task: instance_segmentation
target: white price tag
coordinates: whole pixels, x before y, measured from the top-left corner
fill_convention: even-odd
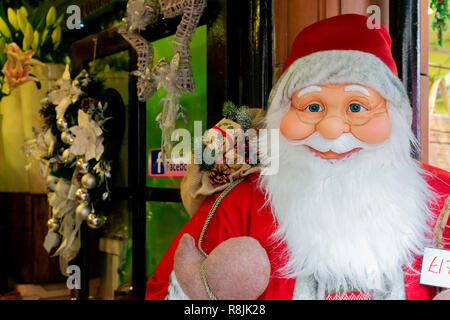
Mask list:
[[[450,288],[450,250],[445,249],[431,248],[425,248],[424,253],[422,260],[420,276],[419,283],[423,285],[427,285],[445,288]]]

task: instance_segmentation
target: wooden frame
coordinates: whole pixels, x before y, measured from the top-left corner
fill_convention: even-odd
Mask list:
[[[313,23],[333,16],[350,13],[355,13],[367,15],[367,8],[371,5],[376,5],[380,7],[381,11],[381,22],[389,31],[389,10],[390,0],[311,0],[307,1],[301,0],[273,0],[274,24],[274,50],[275,54],[274,65],[274,80],[278,79],[281,73],[285,61],[290,51],[291,46],[297,34],[306,27]]]
[[[421,19],[423,16],[423,1],[419,0],[413,0],[409,1],[392,1],[390,5],[390,32],[392,40],[392,53],[397,65],[399,77],[402,81],[410,100],[413,112],[413,118],[412,129],[422,149],[412,151],[412,156],[419,161],[423,155],[423,148],[429,149],[427,139],[422,136],[424,133],[424,127],[428,129],[428,111],[424,114],[424,102],[428,100],[427,91],[425,96],[423,90],[424,83],[422,77],[422,73],[424,62],[421,53],[422,49],[421,44],[421,37],[423,33],[421,26]]]
[[[429,111],[428,101],[429,93],[429,40],[429,31],[428,0],[420,0],[420,77],[420,142],[421,148],[420,159],[422,162],[429,163]]]

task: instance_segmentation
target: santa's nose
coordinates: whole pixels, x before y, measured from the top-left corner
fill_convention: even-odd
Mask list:
[[[336,139],[344,133],[348,133],[350,131],[350,127],[348,123],[341,117],[337,116],[327,116],[322,121],[317,124],[316,129],[324,138],[329,139]]]

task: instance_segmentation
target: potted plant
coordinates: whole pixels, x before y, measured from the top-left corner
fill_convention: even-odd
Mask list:
[[[37,8],[30,12],[23,6],[16,10],[10,7],[6,8],[0,3],[0,113],[2,120],[0,124],[0,162],[5,169],[0,175],[0,191],[19,192],[32,192],[41,193],[45,191],[45,182],[39,175],[39,166],[33,165],[28,172],[23,170],[27,163],[27,159],[21,148],[25,139],[34,139],[34,129],[40,126],[39,110],[41,100],[64,71],[64,65],[69,57],[60,50],[62,30],[62,25],[64,14],[57,16],[55,7],[46,8]]]

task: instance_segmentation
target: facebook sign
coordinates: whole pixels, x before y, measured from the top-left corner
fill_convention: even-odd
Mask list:
[[[151,174],[154,175],[164,175],[165,171],[163,160],[163,155],[161,150],[152,150],[151,153]]]
[[[151,149],[148,155],[148,177],[182,177],[186,174],[187,170],[187,163],[174,163],[168,159],[164,162],[163,152],[159,149]]]

